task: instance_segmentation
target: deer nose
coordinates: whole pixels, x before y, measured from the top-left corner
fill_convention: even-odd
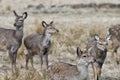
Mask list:
[[[59,30],[56,31],[59,32]]]
[[[16,26],[16,23],[14,23],[14,26]]]

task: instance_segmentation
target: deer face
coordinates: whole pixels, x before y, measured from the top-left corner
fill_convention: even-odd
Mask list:
[[[120,40],[120,35],[119,37],[120,33],[120,25],[113,25],[113,26],[109,28],[108,33],[109,31],[109,35],[111,35],[111,40],[114,40],[114,38],[118,38],[116,39]]]
[[[85,51],[81,51],[78,46],[77,51],[77,65],[82,65],[87,66],[91,63],[95,61],[94,57],[93,57],[89,55],[88,56],[86,49]]]
[[[115,28],[116,27],[113,27],[109,28],[109,34],[112,35],[116,36],[117,32]]]
[[[98,48],[103,51],[107,50],[108,41],[109,41],[111,36],[109,35],[105,38],[101,38],[98,36],[95,37],[97,41],[97,45],[96,43],[97,48]]]
[[[58,32],[60,31],[54,27],[53,26],[53,21],[52,21],[48,24],[44,21],[42,21],[42,26],[44,27],[46,35],[47,34],[54,34]]]
[[[23,28],[24,21],[27,17],[27,12],[25,12],[21,15],[23,16],[18,15],[15,11],[13,11],[15,16],[16,16],[16,17],[15,21],[14,26],[19,29],[22,28]]]

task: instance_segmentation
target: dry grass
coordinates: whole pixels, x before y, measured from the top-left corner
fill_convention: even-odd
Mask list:
[[[29,12],[28,18],[27,18],[25,22],[24,33],[24,37],[32,33],[42,33],[43,29],[42,25],[41,24],[42,20],[43,20],[49,23],[52,19],[54,22],[54,24],[57,29],[59,29],[59,33],[53,36],[52,39],[52,47],[50,51],[49,58],[49,60],[50,64],[55,61],[61,61],[70,62],[75,64],[75,60],[76,56],[75,53],[77,45],[78,46],[83,49],[85,48],[85,45],[90,37],[95,34],[99,34],[100,36],[104,37],[107,35],[107,31],[110,25],[113,24],[118,24],[120,21],[120,17],[119,19],[120,13],[119,15],[120,12],[114,12],[120,10],[115,10],[111,9],[107,10],[104,9],[97,12],[93,12],[92,8],[91,10],[90,8],[91,12],[87,11],[88,9],[82,9],[78,12],[82,12],[80,14],[76,12],[75,14],[69,13],[70,12],[66,13],[48,14],[39,13],[37,14],[33,14]],[[29,70],[25,70],[25,63],[24,48],[24,44],[22,44],[22,45],[18,52],[17,59],[17,69],[16,73],[12,74],[11,72],[11,68],[10,61],[9,62],[8,54],[2,53],[0,53],[0,80],[45,80],[45,78],[46,74],[44,70],[42,71],[43,72],[39,71],[39,57],[37,56],[34,57],[34,62],[35,70],[32,70],[30,65],[29,64],[30,69]],[[6,0],[1,0],[2,7],[4,7],[0,10],[6,12],[11,12],[9,16],[3,15],[5,14],[0,15],[0,21],[1,19],[0,26],[6,26],[5,28],[13,28],[11,25],[13,25],[14,19],[13,15],[11,15],[13,9],[20,10],[22,10],[18,12],[22,12],[25,7],[30,4],[34,2],[34,6],[40,4],[36,1],[38,0],[34,0],[28,1],[30,0],[25,0],[25,1],[26,4],[19,4],[19,6],[15,7],[13,6],[18,5],[18,0],[14,0],[13,3],[10,2],[11,4],[4,6]],[[114,61],[111,61],[112,57],[110,52],[109,52],[107,56],[106,61],[103,67],[102,72],[102,80],[120,80],[120,65],[115,66]],[[73,3],[73,2],[76,3],[77,1],[67,1],[63,0],[59,1],[54,0],[50,0],[48,2],[44,1],[41,1],[41,3],[52,4],[58,4],[58,3],[62,4],[70,2]],[[90,79],[92,80],[93,78],[93,73],[90,65]],[[116,1],[116,3],[120,1],[118,0],[114,0]],[[81,2],[81,0],[77,0],[79,1],[77,2]],[[103,3],[105,0],[101,0]],[[109,2],[111,2],[111,0],[107,0]],[[111,46],[109,50],[109,51],[111,51]],[[21,1],[21,3],[25,2],[24,1]],[[97,1],[98,4],[100,1]],[[11,26],[12,27],[6,27],[9,26]],[[12,4],[14,3],[16,3],[17,4]],[[87,0],[88,2],[90,1],[88,0]]]
[[[80,46],[83,50],[85,47],[85,45],[88,39],[94,34],[99,34],[101,36],[106,37],[104,36],[108,33],[106,32],[108,28],[106,27],[104,26],[106,25],[91,24],[91,26],[90,26],[87,24],[81,24],[75,23],[75,22],[71,24],[71,22],[55,22],[56,28],[58,28],[60,32],[52,37],[52,47],[50,51],[49,59],[50,63],[54,61],[58,61],[58,60],[62,61],[75,63],[75,51],[77,46]],[[19,50],[17,58],[17,63],[18,69],[15,74],[11,74],[11,70],[6,70],[8,71],[3,74],[4,79],[1,80],[40,80],[45,80],[46,73],[38,71],[39,69],[39,57],[35,56],[34,61],[34,63],[36,70],[30,70],[32,69],[26,70],[25,69],[25,64],[24,49],[24,45],[22,44],[21,48]],[[106,78],[103,74],[103,78],[105,80],[110,80],[108,79],[114,80],[118,80],[116,79],[120,76],[119,74],[120,72],[118,72],[118,75],[114,75],[113,77],[117,77],[114,79],[111,77],[110,79],[109,76],[114,73],[114,71],[116,72],[119,68],[114,69],[114,64],[112,66],[111,61],[111,57],[107,57],[110,59],[107,59],[105,66],[104,68],[103,66],[103,72],[106,71],[106,75],[107,73]],[[37,19],[35,19],[34,23],[35,29],[31,32],[29,31],[34,27],[28,27],[30,28],[26,29],[27,31],[25,35],[25,36],[31,33],[38,33],[42,33],[43,29],[41,23],[42,22]],[[107,72],[109,72],[110,69],[113,69],[115,70],[108,74]],[[90,69],[90,73],[92,73],[91,68]],[[6,63],[6,65],[9,65],[9,63]],[[92,74],[90,74],[92,80]],[[108,69],[106,69],[107,67]],[[109,70],[107,71],[105,70]]]

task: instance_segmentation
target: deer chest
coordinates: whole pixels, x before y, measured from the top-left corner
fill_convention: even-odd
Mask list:
[[[50,40],[46,40],[44,41],[43,41],[42,45],[45,49],[46,48],[50,47],[51,43],[51,41]]]

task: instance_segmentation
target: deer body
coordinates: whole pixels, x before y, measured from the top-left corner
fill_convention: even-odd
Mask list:
[[[47,24],[47,23],[43,21],[42,24],[44,28],[44,32],[41,34],[32,34],[28,36],[24,39],[24,43],[26,48],[28,52],[28,54],[26,54],[26,69],[28,69],[28,65],[29,59],[31,60],[31,64],[34,69],[33,64],[33,56],[37,54],[39,55],[40,59],[40,66],[42,70],[43,60],[43,56],[45,58],[46,68],[47,70],[48,66],[48,53],[51,46],[51,38],[52,34],[56,34],[55,33],[59,31],[51,25],[54,23],[52,22],[49,24]]]
[[[16,30],[10,29],[8,29],[0,28],[0,50],[7,51],[8,51],[9,55],[12,65],[12,72],[15,68],[16,70],[16,58],[17,52],[20,46],[21,46],[23,35],[24,19],[26,19],[27,15],[27,14],[25,11],[22,16],[17,15],[17,14],[14,10],[14,13],[16,17],[16,19],[14,25],[16,28]]]
[[[110,41],[111,39],[112,43],[113,51],[112,53],[115,58],[114,58],[118,65],[120,62],[120,53],[118,53],[118,49],[120,48],[120,25],[115,25],[109,28],[109,35],[111,35]]]
[[[9,50],[9,49],[13,52],[17,50],[20,46],[22,42],[23,32],[24,31],[20,31],[8,29],[0,28],[0,49],[3,50]]]
[[[107,46],[109,38],[110,37],[107,37],[107,41],[100,38],[98,37],[100,36],[96,35],[94,37],[95,39],[95,43],[90,45],[92,46],[90,47],[89,47],[88,51],[89,55],[93,56],[95,58],[95,62],[93,63],[92,64],[93,71],[94,75],[94,80],[99,80],[101,75],[101,70],[103,65],[106,58],[107,52]],[[90,44],[89,42],[88,44]]]
[[[77,64],[76,65],[68,64],[70,63],[58,62],[53,64],[49,66],[49,68],[47,74],[47,80],[88,80],[89,75],[88,74],[88,67],[89,63],[93,62],[94,61],[93,58],[91,58],[86,54],[81,51],[80,52],[77,48],[77,57],[78,55],[76,63],[77,61]]]

